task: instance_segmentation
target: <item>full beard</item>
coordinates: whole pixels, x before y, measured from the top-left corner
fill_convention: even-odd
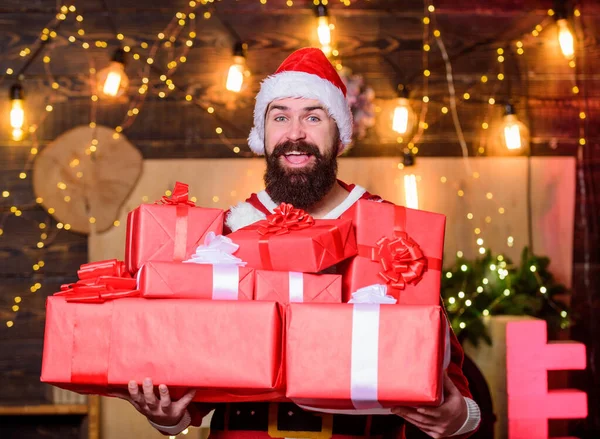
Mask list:
[[[287,141],[276,146],[272,154],[266,156],[267,167],[264,177],[266,190],[276,204],[289,203],[297,208],[306,210],[317,204],[329,193],[336,181],[337,173],[337,160],[335,148],[331,149],[331,155],[322,155],[316,145],[302,141],[296,142]],[[305,153],[315,158],[314,163],[301,168],[286,168],[281,162],[283,155],[294,151]]]

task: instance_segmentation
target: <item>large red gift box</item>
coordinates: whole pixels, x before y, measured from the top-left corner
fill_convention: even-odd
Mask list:
[[[177,395],[189,388],[199,389],[195,399],[199,401],[229,402],[245,400],[266,400],[282,396],[282,318],[280,305],[272,302],[244,301],[223,301],[176,299],[150,300],[139,298],[128,298],[105,302],[101,304],[69,303],[62,296],[52,296],[47,299],[47,309],[41,381],[83,393],[107,394],[112,389],[125,389],[130,380],[141,382],[146,377],[151,377],[155,383],[165,383]]]
[[[290,271],[312,273],[317,273],[357,254],[356,243],[351,221],[347,219],[331,220],[316,220],[301,210],[289,205],[282,204],[275,212],[266,219],[241,229],[227,236],[240,247],[234,255],[246,262],[248,267],[259,269],[275,271]]]
[[[388,294],[398,299],[398,304],[409,305],[437,305],[440,301],[441,276],[446,216],[445,215],[407,208],[391,204],[360,200],[341,216],[354,222],[358,252],[358,256],[341,264],[340,271],[343,276],[343,298],[346,303],[351,298],[351,294],[361,288],[375,284],[387,284]]]
[[[285,304],[296,302],[325,303],[342,303],[341,293],[342,281],[340,275],[326,274],[321,275],[295,272],[281,272],[257,270],[255,275],[256,281],[255,296],[255,300],[273,301]]]
[[[347,410],[357,410],[388,408],[399,406],[435,406],[441,403],[443,384],[442,379],[446,328],[443,313],[439,306],[406,306],[367,304],[290,304],[287,311],[286,350],[286,397],[299,404],[313,408]]]
[[[254,270],[234,265],[215,265],[174,262],[146,262],[138,272],[138,287],[142,296],[146,298],[179,298],[225,300],[254,300]]]
[[[187,184],[177,183],[171,197],[163,197],[160,204],[143,204],[128,214],[125,259],[128,271],[134,275],[146,261],[182,261],[188,259],[211,231],[218,235],[222,233],[224,212],[220,209],[203,208],[197,207],[188,199]]]

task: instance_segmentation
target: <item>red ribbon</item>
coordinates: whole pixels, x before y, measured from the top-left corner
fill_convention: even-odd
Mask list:
[[[174,243],[173,261],[182,261],[186,258],[187,242],[188,218],[188,211],[189,207],[195,207],[195,203],[189,199],[189,187],[186,183],[176,182],[171,197],[163,196],[156,204],[168,205],[176,207],[176,217]]]
[[[293,207],[293,205],[285,203],[281,203],[280,206],[275,209],[273,214],[266,217],[267,224],[260,227],[259,226],[258,233],[264,236],[273,235],[279,235],[286,234],[292,231],[301,230],[313,226],[315,222],[314,218],[304,211]]]
[[[419,245],[404,232],[395,229],[393,239],[386,237],[381,238],[376,244],[374,254],[372,254],[372,260],[380,262],[382,269],[379,274],[382,279],[393,288],[405,289],[407,284],[411,284],[416,285],[420,280],[427,266],[427,258],[425,258]]]
[[[124,262],[111,259],[81,265],[78,275],[80,279],[74,283],[61,285],[61,291],[54,294],[65,296],[67,302],[102,303],[108,300],[112,300],[125,297],[136,297],[140,295],[137,289],[137,283],[136,279],[131,278],[130,274],[125,270]]]
[[[166,196],[161,196],[163,197],[154,204],[173,205],[186,205],[191,207],[195,207],[195,203],[189,199],[189,187],[186,183],[176,182],[172,195],[170,197]]]
[[[422,279],[423,275],[428,269],[441,271],[441,259],[426,257],[418,243],[411,238],[406,231],[406,208],[399,206],[395,206],[395,213],[393,237],[384,236],[377,241],[375,246],[359,245],[359,256],[366,257],[375,262],[379,262],[382,270],[377,274],[392,288],[405,289],[408,284],[415,285]]]

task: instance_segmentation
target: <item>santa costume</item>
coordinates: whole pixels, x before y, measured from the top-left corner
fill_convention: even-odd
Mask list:
[[[365,437],[376,439],[399,439],[405,437],[405,421],[397,415],[374,416],[352,415],[332,415],[308,412],[291,403],[243,403],[215,405],[192,403],[181,422],[175,426],[154,426],[165,434],[177,434],[189,425],[199,426],[206,414],[215,409],[211,422],[210,439],[267,439],[271,438],[354,439]],[[352,114],[346,99],[346,88],[338,74],[321,50],[307,47],[292,53],[281,65],[274,74],[265,79],[257,96],[254,114],[254,124],[249,137],[249,146],[255,154],[263,155],[265,151],[264,136],[265,116],[268,105],[274,100],[286,98],[318,99],[337,124],[343,149],[349,148],[352,137]],[[467,418],[463,425],[452,437],[466,438],[476,430],[480,421],[479,406],[472,400],[467,381],[462,371],[463,350],[455,335],[451,331],[451,360],[447,370],[449,376],[464,398],[468,412]],[[266,191],[262,191],[233,206],[225,216],[225,231],[231,232],[263,219],[274,211],[277,206]],[[337,184],[348,192],[347,198],[321,218],[337,219],[359,200],[370,200],[374,202],[384,202],[380,197],[368,193],[365,188],[352,184],[347,184],[338,180]]]

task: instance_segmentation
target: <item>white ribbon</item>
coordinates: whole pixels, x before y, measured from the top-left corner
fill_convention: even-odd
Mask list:
[[[293,272],[289,272],[289,302],[292,303],[303,302],[304,294],[303,273]]]
[[[357,303],[370,304],[394,304],[398,301],[394,297],[387,295],[387,286],[380,284],[374,284],[363,288],[362,288],[353,293],[351,300],[347,303],[359,304]]]
[[[212,300],[238,300],[239,286],[239,268],[237,265],[225,264],[220,265],[213,265],[213,285]]]
[[[238,250],[239,245],[235,244],[231,239],[222,235],[217,235],[213,232],[209,232],[205,238],[204,244],[199,246],[191,257],[192,258],[182,262],[192,263],[218,265],[225,264],[230,265],[245,266],[247,263],[232,255]]]
[[[352,403],[357,410],[382,408],[378,400],[378,368],[379,334],[380,304],[357,303],[353,307],[351,354],[351,397]]]
[[[200,245],[190,259],[182,262],[201,264],[209,264],[213,266],[213,285],[212,300],[237,300],[239,291],[239,266],[246,266],[246,262],[232,255],[238,250],[239,246],[230,239],[222,235],[217,235],[213,232],[209,232],[206,237],[203,245]]]

